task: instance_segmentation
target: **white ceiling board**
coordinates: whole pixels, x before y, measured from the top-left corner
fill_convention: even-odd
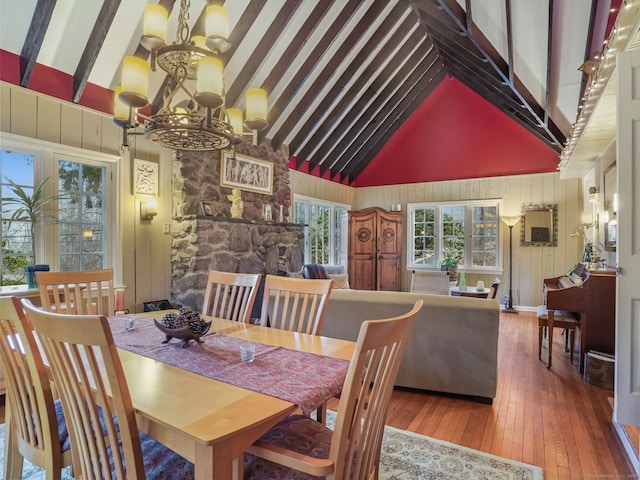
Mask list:
[[[0,48],[15,54],[20,54],[27,35],[30,24],[37,4],[37,0],[2,0],[0,3]]]
[[[116,14],[88,79],[89,82],[106,88],[113,89],[120,83],[120,72],[122,59],[136,50],[141,36],[144,11],[147,0],[126,0],[121,3]]]
[[[527,0],[514,0],[512,4],[512,17],[513,67],[515,74],[533,96],[540,105],[544,105],[546,101],[547,83],[548,17],[548,0],[542,0],[534,2]]]
[[[73,75],[87,43],[102,6],[102,2],[79,0],[58,0],[54,9],[51,21],[51,26],[48,28],[36,62]]]

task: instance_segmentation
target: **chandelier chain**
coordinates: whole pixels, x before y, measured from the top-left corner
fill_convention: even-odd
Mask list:
[[[185,44],[189,42],[190,36],[190,30],[188,24],[189,16],[190,0],[181,0],[181,7],[178,21],[177,38],[179,41],[179,43]]]

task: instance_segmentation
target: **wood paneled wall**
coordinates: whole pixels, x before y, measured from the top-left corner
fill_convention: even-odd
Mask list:
[[[578,224],[583,205],[581,179],[561,180],[558,173],[514,176],[376,187],[353,188],[337,184],[308,175],[292,172],[291,178],[294,194],[301,194],[332,201],[350,204],[354,210],[376,205],[388,210],[392,204],[400,204],[405,212],[407,203],[494,199],[503,199],[503,214],[509,215],[520,214],[523,204],[558,204],[558,247],[520,247],[520,224],[513,229],[513,285],[514,305],[533,307],[542,303],[542,284],[544,278],[562,274],[581,259],[582,247],[580,240],[568,236]],[[508,263],[509,245],[508,228],[501,224],[505,257],[503,261],[504,268],[499,296],[508,291]],[[495,276],[467,275],[467,282],[471,285],[482,279],[487,286]],[[410,272],[405,270],[403,278],[403,290],[408,290],[410,283]]]

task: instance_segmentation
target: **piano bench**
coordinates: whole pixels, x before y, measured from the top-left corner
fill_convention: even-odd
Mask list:
[[[575,330],[579,325],[577,319],[570,312],[560,311],[553,311],[553,328],[563,328],[568,335],[570,352],[570,361],[573,365]],[[539,359],[543,360],[541,355],[542,349],[543,331],[546,327],[548,331],[548,356],[547,369],[551,369],[552,357],[553,329],[548,329],[549,319],[549,313],[546,306],[542,305],[537,307],[539,347]]]

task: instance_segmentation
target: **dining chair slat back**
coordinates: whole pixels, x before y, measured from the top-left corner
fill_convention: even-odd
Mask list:
[[[113,268],[97,270],[61,272],[36,272],[42,305],[46,311],[66,314],[85,315],[97,314],[106,316],[115,315],[115,297]]]
[[[69,431],[74,473],[84,479],[107,478],[136,480],[156,477],[148,471],[152,467],[155,474],[170,471],[175,473],[175,478],[180,478],[179,473],[192,466],[189,475],[193,475],[192,465],[181,457],[162,446],[165,451],[152,455],[143,455],[141,441],[158,443],[148,437],[139,436],[134,409],[123,368],[119,358],[107,318],[100,315],[76,315],[53,313],[38,309],[26,300],[22,300],[24,310],[33,325],[44,350],[55,384],[60,396]]]
[[[61,479],[61,468],[71,465],[71,454],[62,410],[54,404],[54,398],[47,369],[37,346],[30,323],[23,314],[21,305],[17,297],[0,297],[0,365],[6,384],[6,414],[5,429],[6,455],[4,465],[4,479],[21,478],[22,474],[24,459],[47,471],[47,479]]]
[[[258,290],[258,285],[261,275],[223,272],[212,270],[209,271],[202,312],[203,314],[234,321],[249,322],[253,306],[255,302]]]
[[[307,279],[295,278],[272,275],[266,275],[261,316],[261,325],[297,332],[318,335],[321,329],[332,285],[332,279]]]
[[[497,292],[501,282],[497,279],[491,284],[490,291],[487,297],[489,299],[495,299],[497,295]]]
[[[303,478],[293,474],[289,477],[291,468],[307,474],[341,480],[353,478],[364,479],[378,478],[378,467],[386,417],[393,388],[408,339],[423,301],[417,300],[410,311],[397,317],[380,320],[365,321],[361,326],[355,348],[346,377],[337,412],[333,432],[318,422],[300,415],[290,417],[281,422],[247,450],[244,465],[244,478],[254,479],[273,478]],[[327,458],[318,456],[318,451],[328,451]],[[308,442],[304,439],[305,433],[310,437]]]

